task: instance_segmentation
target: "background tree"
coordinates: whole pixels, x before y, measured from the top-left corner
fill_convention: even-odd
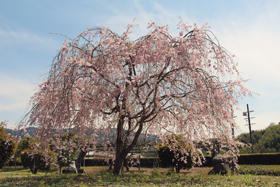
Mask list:
[[[24,138],[19,141],[15,154],[15,156],[17,160],[19,159],[23,166],[24,167],[26,168],[27,167],[29,166],[25,164],[27,163],[21,160],[21,155],[22,151],[27,149],[31,149],[31,145],[34,144],[34,138],[33,138],[30,136],[25,136]]]
[[[238,77],[237,67],[230,54],[223,48],[205,25],[200,28],[182,23],[178,24],[179,36],[172,36],[168,31],[167,26],[160,26],[150,23],[148,27],[150,30],[148,34],[133,40],[128,37],[131,32],[132,25],[128,25],[127,30],[121,36],[106,28],[96,28],[85,31],[72,40],[66,41],[54,61],[47,80],[40,85],[40,90],[32,97],[33,109],[27,114],[25,124],[29,126],[37,126],[39,135],[48,143],[53,129],[73,128],[76,134],[83,134],[90,129],[103,129],[104,136],[116,129],[115,146],[114,174],[119,174],[127,155],[136,144],[141,133],[145,131],[151,134],[164,134],[164,129],[182,133],[191,140],[197,140],[213,136],[218,137],[230,132],[234,106],[237,102],[237,98],[249,92],[242,86],[242,82]]]
[[[252,137],[253,143],[251,146],[250,143],[249,133],[244,133],[238,136],[237,139],[239,141],[249,145],[250,146],[245,147],[240,150],[241,153],[251,153],[252,151],[255,153],[264,153],[279,152],[280,150],[280,146],[279,142],[280,138],[280,125],[278,124],[270,124],[266,129],[260,130],[256,130],[252,132]]]
[[[262,137],[261,138],[258,143],[262,145],[263,145],[260,150],[260,152],[280,152],[280,125],[275,125],[271,126],[268,126],[270,127],[266,128],[264,133]]]
[[[71,163],[77,159],[79,153],[78,138],[71,132],[69,132],[62,135],[55,136],[51,145],[51,149],[57,154],[57,163],[59,167],[59,171],[61,175],[62,166],[63,167],[68,167]]]
[[[6,127],[6,125],[7,123],[2,121],[1,123],[0,121],[0,167],[1,169],[8,160],[9,162],[9,160],[14,153],[16,145],[16,139],[11,136],[6,134],[4,127]]]
[[[252,132],[252,145],[250,142],[250,137],[249,133],[243,133],[239,135],[236,139],[241,142],[247,145],[240,149],[240,153],[248,153],[252,152],[257,153],[262,152],[260,151],[264,150],[263,143],[260,141],[265,132],[265,130],[255,130],[253,131]]]

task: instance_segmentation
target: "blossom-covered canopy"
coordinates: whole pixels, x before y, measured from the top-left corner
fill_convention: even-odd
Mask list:
[[[233,122],[233,108],[239,97],[249,92],[242,86],[242,82],[238,77],[237,67],[231,55],[222,47],[206,25],[200,28],[180,23],[178,36],[172,36],[168,31],[167,26],[160,26],[150,23],[149,28],[149,33],[135,40],[129,38],[132,25],[128,25],[127,31],[120,36],[107,28],[98,28],[87,30],[72,40],[66,41],[54,61],[47,80],[40,85],[40,89],[32,98],[33,107],[28,116],[27,124],[39,127],[42,138],[48,138],[53,129],[62,129],[69,128],[74,129],[76,133],[84,133],[90,129],[103,129],[105,134],[114,128],[117,132],[115,142],[116,157],[126,155],[135,145],[140,135],[144,133],[163,134],[167,132],[184,134],[190,141],[229,134]]]

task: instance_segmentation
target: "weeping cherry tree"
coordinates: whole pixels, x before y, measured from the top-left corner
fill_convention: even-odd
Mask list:
[[[169,132],[184,135],[191,142],[202,140],[206,138],[230,135],[233,123],[233,110],[239,97],[249,94],[248,90],[242,85],[243,81],[239,76],[236,64],[232,57],[220,44],[207,25],[201,27],[187,25],[183,23],[178,23],[178,35],[174,36],[169,33],[167,26],[157,26],[153,22],[148,24],[148,33],[135,40],[131,39],[133,25],[128,25],[127,30],[121,35],[115,33],[107,28],[97,28],[86,30],[73,39],[65,41],[59,53],[55,58],[46,81],[39,85],[39,90],[32,98],[32,108],[24,121],[25,126],[34,126],[38,128],[38,135],[45,143],[50,141],[55,128],[57,132],[62,129],[72,129],[77,135],[81,136],[93,129],[92,142],[97,141],[94,135],[102,133],[104,137],[109,136],[109,132],[115,131],[114,142],[114,174],[118,175],[129,152],[134,148],[141,134],[154,134],[162,136]]]

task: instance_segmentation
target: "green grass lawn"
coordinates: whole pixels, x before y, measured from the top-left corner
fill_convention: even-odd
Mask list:
[[[188,171],[183,171],[179,174],[174,173],[169,169],[164,169],[160,168],[156,169],[148,168],[142,168],[140,172],[138,172],[137,168],[132,168],[130,172],[125,172],[122,176],[116,177],[112,173],[107,171],[107,167],[100,167],[97,166],[93,167],[85,167],[87,174],[78,175],[76,174],[65,174],[59,175],[56,169],[48,172],[42,172],[40,171],[34,175],[27,169],[9,167],[0,170],[0,186],[78,186],[151,186],[278,186],[280,183],[280,176],[252,175],[250,174],[229,176],[211,175],[206,175],[211,168],[194,168]],[[241,171],[245,168],[248,172],[250,168],[254,170],[257,166],[241,166]],[[280,166],[260,166],[260,168],[276,169],[280,169]]]
[[[240,170],[240,174],[244,174],[261,175],[267,175],[276,176],[280,176],[280,165],[241,165]]]

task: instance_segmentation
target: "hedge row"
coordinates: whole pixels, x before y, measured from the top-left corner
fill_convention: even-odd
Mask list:
[[[140,163],[140,167],[145,167],[150,168],[157,167],[161,167],[159,163],[159,158],[157,157],[148,157],[146,158],[141,158]],[[99,158],[96,158],[92,159],[85,159],[83,165],[88,166],[103,166],[108,165],[108,161],[104,160],[106,159]]]
[[[99,158],[96,158],[92,159],[85,159],[83,163],[82,162],[82,166],[103,166],[108,165],[108,163],[105,159]]]
[[[256,154],[243,154],[239,156],[238,160],[238,164],[255,165],[280,165],[280,153],[260,153]],[[171,162],[170,164],[166,164],[160,163],[160,161],[158,157],[147,157],[145,158],[141,158],[140,162],[140,166],[143,167],[153,168],[154,167],[171,167]],[[86,159],[85,161],[85,165],[88,166],[92,166],[96,165],[97,166],[101,166],[108,165],[108,164],[104,159],[100,158],[96,159]],[[212,165],[210,156],[205,158],[206,159],[205,163],[202,165],[205,167],[211,167]]]
[[[256,153],[252,154],[242,154],[239,156],[239,160],[238,163],[241,164],[258,165],[276,165],[280,164],[280,153]]]
[[[280,153],[256,153],[252,154],[240,154],[238,163],[244,165],[280,165]],[[140,166],[143,167],[151,168],[156,167],[171,167],[171,163],[168,165],[160,163],[160,161],[158,157],[144,157],[146,158],[141,158],[140,162]],[[103,166],[108,165],[108,162],[106,161],[102,158],[96,158],[92,159],[85,159],[83,163],[83,165],[90,166]],[[212,166],[210,157],[206,157],[206,162],[202,165],[205,167],[210,167]],[[20,164],[22,163],[18,162],[15,163],[11,161],[9,164],[11,166],[18,165],[22,165]]]
[[[250,154],[241,154],[238,158],[238,164],[243,165],[279,165],[280,163],[280,153],[254,153]],[[211,158],[210,157],[206,157],[206,161],[204,165],[205,166],[212,166],[211,162]]]
[[[243,165],[279,165],[280,163],[280,153],[254,153],[250,154],[241,154],[238,158],[238,164]],[[210,157],[206,157],[206,161],[203,166],[207,166],[210,167],[212,166],[211,159]]]

